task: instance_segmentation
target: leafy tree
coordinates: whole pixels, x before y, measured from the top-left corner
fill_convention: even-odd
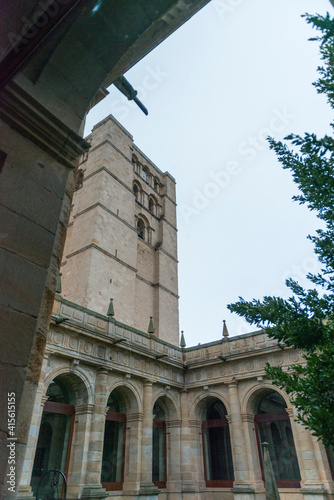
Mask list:
[[[322,266],[318,275],[308,274],[307,278],[317,287],[305,290],[295,280],[287,279],[286,284],[292,292],[292,296],[286,300],[282,298],[267,296],[261,300],[246,301],[240,297],[238,302],[227,306],[230,310],[244,317],[248,322],[266,330],[270,337],[287,346],[304,350],[304,363],[292,365],[287,372],[278,367],[265,366],[267,375],[274,384],[282,388],[290,395],[298,413],[298,419],[305,424],[317,438],[321,439],[326,447],[334,444],[334,174],[334,139],[327,135],[320,139],[312,132],[302,136],[291,134],[280,143],[269,137],[270,148],[274,150],[283,168],[291,171],[300,193],[292,198],[302,204],[306,204],[324,224],[324,229],[317,230],[315,236],[308,236],[314,244],[316,254]],[[319,78],[314,84],[318,92],[326,95],[330,106],[334,109],[334,21],[329,15],[323,16],[305,14],[306,21],[321,32],[320,36],[310,39],[320,41],[320,54],[324,65],[318,68]],[[332,131],[334,123],[330,123]]]

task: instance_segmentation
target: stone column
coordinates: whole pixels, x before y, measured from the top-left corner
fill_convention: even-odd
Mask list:
[[[194,498],[196,490],[193,473],[195,468],[193,463],[192,442],[193,441],[192,430],[190,426],[189,417],[188,392],[184,389],[181,393],[181,417],[182,421],[181,428],[180,444],[181,448],[181,473],[183,498],[188,499]]]
[[[90,404],[82,404],[75,407],[75,431],[73,437],[76,440],[72,442],[71,459],[69,471],[67,495],[74,498],[79,496],[82,490],[85,486],[85,480],[87,471],[89,446],[90,440],[90,434],[91,422],[94,409],[94,405]]]
[[[143,413],[131,413],[127,414],[126,431],[126,451],[123,490],[123,494],[132,495],[138,494],[140,482],[141,449],[140,444],[142,432]]]
[[[181,473],[180,469],[181,463],[180,435],[181,425],[181,420],[170,420],[166,422],[167,444],[167,488],[170,493],[181,493]]]
[[[295,412],[294,408],[290,408],[286,410],[289,415],[294,438],[301,476],[301,491],[305,499],[306,500],[321,500],[327,498],[327,495],[322,481],[320,476],[311,435],[304,425],[294,420]]]
[[[248,469],[249,473],[249,477],[251,484],[255,491],[263,489],[264,485],[262,478],[260,461],[259,460],[258,447],[256,439],[255,428],[255,415],[252,413],[243,413],[241,416],[243,424],[244,433],[245,437],[245,447],[247,458]]]
[[[229,391],[230,411],[229,417],[232,452],[234,463],[234,475],[235,479],[233,489],[235,500],[252,500],[254,497],[254,491],[251,487],[248,466],[245,451],[245,436],[243,430],[243,424],[242,420],[237,381],[232,381],[228,386]]]
[[[87,462],[86,483],[83,489],[82,498],[89,498],[96,499],[106,497],[108,494],[101,484],[101,469],[103,448],[106,416],[105,410],[107,401],[106,400],[107,376],[108,372],[105,368],[101,368],[97,371],[95,389],[95,401],[91,424],[89,439],[89,448],[87,458]]]
[[[139,493],[141,497],[150,499],[151,500],[158,496],[159,492],[158,488],[152,483],[152,449],[153,427],[153,417],[152,394],[152,389],[153,383],[149,380],[145,380],[143,386],[143,418],[142,427],[141,450],[141,471],[140,475],[141,479]]]
[[[33,496],[32,489],[30,485],[34,461],[36,450],[43,411],[45,403],[49,396],[43,396],[44,388],[44,379],[49,355],[45,354],[43,362],[41,375],[39,383],[29,431],[29,435],[23,465],[20,483],[18,490],[18,499],[25,498],[29,498]]]

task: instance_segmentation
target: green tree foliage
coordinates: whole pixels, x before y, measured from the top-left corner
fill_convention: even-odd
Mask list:
[[[287,346],[303,350],[305,363],[292,365],[287,372],[278,367],[265,366],[267,375],[274,384],[284,389],[291,397],[298,412],[298,417],[326,447],[334,444],[334,174],[334,139],[327,135],[320,139],[312,132],[303,136],[291,134],[280,143],[269,137],[270,148],[274,150],[283,168],[291,171],[300,192],[293,199],[301,204],[306,204],[323,222],[324,229],[317,230],[315,236],[308,236],[314,244],[315,252],[321,264],[321,272],[315,275],[309,274],[308,278],[315,287],[305,290],[295,280],[287,279],[286,284],[292,292],[292,296],[286,300],[282,298],[267,296],[260,300],[246,301],[241,297],[238,303],[228,305],[230,310],[242,316],[250,323],[266,330],[270,337]],[[326,95],[330,106],[334,109],[334,20],[328,16],[313,16],[306,14],[305,18],[315,29],[320,31],[320,36],[312,39],[320,42],[320,52],[323,66],[318,68],[319,78],[314,84],[318,92]],[[333,131],[334,123],[330,124]]]

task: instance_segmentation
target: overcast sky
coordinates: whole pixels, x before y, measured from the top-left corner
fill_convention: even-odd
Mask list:
[[[237,300],[239,295],[249,300],[271,294],[289,296],[284,284],[286,277],[293,277],[305,286],[307,272],[316,270],[317,264],[312,245],[305,237],[318,227],[318,221],[306,208],[290,201],[296,189],[289,172],[283,170],[265,140],[269,134],[279,140],[289,133],[315,132],[320,135],[329,131],[331,111],[324,97],[317,94],[311,83],[317,79],[316,69],[320,62],[317,42],[307,41],[315,33],[300,16],[304,13],[334,13],[329,0],[214,0],[125,75],[138,92],[138,96],[150,112],[146,117],[133,102],[129,102],[112,86],[110,95],[88,113],[86,135],[92,126],[109,114],[113,114],[132,135],[137,146],[163,171],[169,171],[177,180],[180,314],[180,330],[184,330],[187,346],[221,339],[222,319],[226,319],[230,336],[254,331],[253,327],[228,311],[226,305]]]

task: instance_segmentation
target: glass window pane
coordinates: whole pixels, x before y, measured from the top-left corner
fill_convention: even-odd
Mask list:
[[[153,426],[153,452],[152,481],[156,482],[161,481],[166,481],[166,468],[165,459],[166,455],[165,442],[165,426]]]
[[[300,474],[293,437],[290,422],[289,420],[272,420],[274,421],[259,422],[258,426],[260,437],[260,443],[268,442],[268,448],[276,480],[300,480]]]
[[[42,418],[38,441],[36,451],[31,484],[34,494],[36,493],[38,484],[41,477],[48,469],[57,469],[65,473],[67,452],[71,428],[71,423],[72,417],[68,415],[62,414],[44,412]]]
[[[106,420],[105,431],[101,477],[101,482],[105,483],[116,482],[121,483],[123,480],[124,444],[125,428],[125,422],[119,422],[108,420]]]
[[[233,466],[229,430],[228,425],[223,426],[216,426],[203,429],[204,431],[204,445],[206,473],[206,478],[208,481],[221,480],[234,480]]]

